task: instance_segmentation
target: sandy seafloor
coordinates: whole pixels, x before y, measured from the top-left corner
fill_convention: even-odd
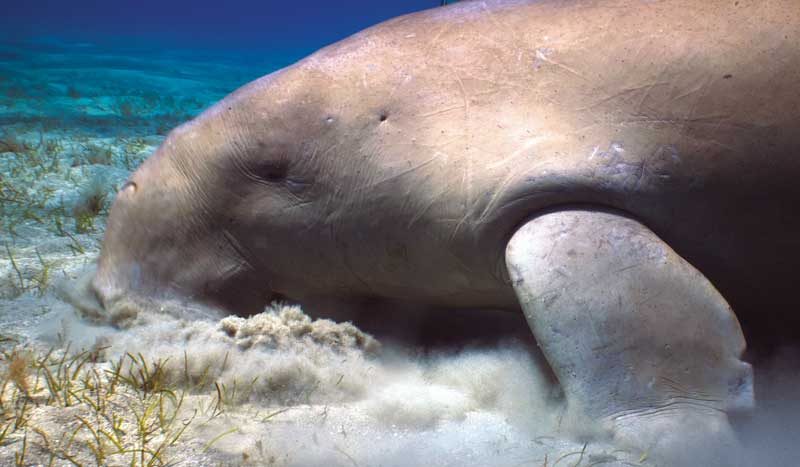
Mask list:
[[[134,324],[118,327],[94,324],[82,318],[63,300],[98,256],[107,212],[115,192],[129,174],[162,140],[168,131],[245,82],[289,63],[291,58],[244,62],[229,57],[100,49],[92,45],[43,41],[0,46],[0,300],[0,332],[3,417],[0,440],[0,465],[148,465],[205,466],[227,465],[358,466],[539,466],[652,465],[645,454],[617,448],[583,427],[566,423],[557,393],[540,371],[535,346],[526,332],[429,348],[399,343],[379,342],[350,325],[312,320],[296,308],[276,307],[252,318],[202,319],[176,315],[140,316]],[[79,371],[94,370],[105,379],[112,362],[140,355],[151,363],[162,361],[166,381],[185,399],[175,418],[187,428],[158,455],[140,462],[132,424],[138,414],[136,392],[122,392],[110,398],[126,424],[118,427],[125,440],[121,448],[102,440],[106,454],[98,461],[88,425],[110,428],[85,404],[47,401],[33,393],[25,408],[28,419],[22,427],[10,424],[24,396],[9,400],[15,388],[8,365],[17,355],[30,362],[52,347],[60,356],[69,345],[69,353],[101,348]],[[751,442],[740,457],[741,465],[796,465],[796,407],[777,396],[742,431]],[[520,317],[502,317],[513,325],[526,326]],[[790,393],[797,387],[791,382],[775,386]],[[173,432],[153,432],[154,443]],[[700,451],[686,457],[702,459]]]

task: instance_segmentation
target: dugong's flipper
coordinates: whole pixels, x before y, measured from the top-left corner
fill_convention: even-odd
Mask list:
[[[753,403],[751,367],[739,359],[746,345],[738,322],[727,303],[707,279],[644,225],[620,214],[577,208],[544,214],[527,222],[513,235],[505,254],[513,286],[536,339],[562,385],[570,411],[577,411],[611,428],[617,439],[645,450],[667,452],[701,433],[725,442],[734,440],[727,418],[726,411],[749,408]]]

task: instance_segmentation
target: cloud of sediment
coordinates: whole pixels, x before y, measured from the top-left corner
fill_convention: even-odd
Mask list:
[[[216,453],[226,458],[279,459],[279,465],[501,465],[549,462],[563,455],[608,456],[611,446],[598,442],[581,454],[582,444],[570,437],[559,401],[529,345],[514,339],[500,339],[496,345],[423,349],[383,343],[351,324],[310,318],[299,306],[276,304],[251,317],[196,317],[141,308],[124,327],[93,324],[76,316],[72,310],[66,310],[45,334],[73,342],[74,348],[103,348],[103,358],[113,362],[128,353],[163,362],[167,377],[176,385],[210,380],[228,388],[237,386],[237,407],[207,424],[193,435],[209,440],[228,429],[238,430],[214,443]],[[280,413],[265,420],[265,414]]]
[[[223,433],[231,433],[215,442],[211,460],[249,459],[256,465],[268,464],[304,466],[361,465],[407,466],[420,465],[554,465],[610,465],[622,461],[637,465],[657,465],[653,459],[643,459],[641,453],[619,449],[590,429],[579,430],[564,419],[564,408],[529,344],[513,339],[502,339],[492,346],[463,345],[455,349],[427,349],[382,343],[352,324],[308,317],[298,306],[275,304],[262,313],[248,317],[210,317],[143,309],[123,327],[88,323],[66,308],[45,334],[73,342],[76,347],[104,347],[104,358],[113,361],[128,353],[163,362],[167,377],[176,385],[212,381],[229,388],[238,387],[236,407],[192,432],[203,444]],[[716,447],[701,439],[673,454],[670,466],[695,465],[718,466],[790,465],[797,458],[800,410],[796,352],[786,351],[776,358],[756,366],[758,409],[753,415],[735,419],[736,430],[742,440],[742,448]]]

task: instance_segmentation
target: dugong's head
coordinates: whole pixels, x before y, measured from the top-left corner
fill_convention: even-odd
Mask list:
[[[335,138],[347,118],[329,112],[336,96],[325,75],[298,64],[248,84],[191,121],[173,130],[160,147],[137,169],[119,191],[110,213],[97,271],[89,289],[105,312],[137,298],[151,302],[166,299],[211,306],[235,313],[255,313],[276,296],[295,296],[322,288],[331,288],[331,281],[347,281],[347,277],[324,274],[337,259],[331,256],[334,224],[342,218],[341,202],[336,207],[330,199],[339,195],[335,187],[346,185],[347,168],[337,164],[340,138]]]

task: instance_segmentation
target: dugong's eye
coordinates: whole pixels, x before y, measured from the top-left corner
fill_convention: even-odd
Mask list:
[[[120,193],[124,193],[130,195],[134,194],[137,190],[137,186],[135,182],[131,181],[127,181],[119,190]]]
[[[285,180],[288,174],[288,163],[280,160],[270,160],[268,161],[260,161],[252,170],[252,172],[258,179],[269,182],[277,182]]]

